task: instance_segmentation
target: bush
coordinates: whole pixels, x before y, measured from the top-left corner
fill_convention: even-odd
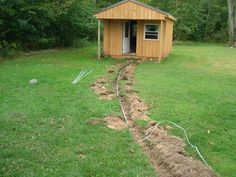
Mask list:
[[[4,41],[0,41],[0,56],[4,58],[11,58],[15,56],[19,53],[20,48],[18,44],[14,42],[9,42],[2,40]]]
[[[40,49],[48,49],[54,47],[56,44],[56,39],[54,38],[46,38],[44,37],[38,40],[38,44]]]
[[[76,47],[80,48],[83,47],[88,46],[92,43],[90,42],[89,42],[88,38],[84,38],[80,39],[77,39],[73,41],[73,46]]]

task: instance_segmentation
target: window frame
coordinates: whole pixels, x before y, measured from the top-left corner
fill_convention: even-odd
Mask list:
[[[160,37],[160,24],[158,23],[145,23],[144,26],[144,37],[143,35],[144,40],[158,41],[159,41]],[[150,39],[146,38],[146,31],[147,33],[146,28],[147,25],[153,25],[157,26],[157,39]]]

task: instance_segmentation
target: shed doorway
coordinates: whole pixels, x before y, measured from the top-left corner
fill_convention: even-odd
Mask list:
[[[129,21],[125,21],[123,24],[123,54],[127,54],[134,55],[136,54],[137,36],[137,21],[133,20]]]

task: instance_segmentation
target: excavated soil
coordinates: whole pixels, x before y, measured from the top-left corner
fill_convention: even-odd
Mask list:
[[[120,80],[122,80],[126,81],[124,85],[123,86],[122,90],[125,91],[125,94],[121,96],[121,101],[125,110],[126,110],[126,113],[130,119],[134,120],[136,119],[149,120],[149,118],[146,114],[149,108],[148,107],[137,95],[135,90],[133,90],[132,85],[132,83],[134,79],[134,74],[135,64],[133,63],[131,63],[124,68],[123,71],[120,76]]]
[[[117,64],[112,66],[107,70],[108,76],[106,77],[99,78],[96,82],[91,85],[92,90],[98,95],[100,96],[99,99],[111,100],[115,98],[116,96],[115,92],[109,89],[108,86],[113,86],[112,81],[108,78],[110,78],[109,75],[116,75],[121,67],[121,64]]]
[[[216,177],[217,175],[211,170],[204,165],[199,161],[192,158],[188,156],[185,150],[185,143],[180,139],[174,136],[169,135],[165,130],[158,128],[153,131],[154,126],[155,127],[156,123],[152,121],[145,130],[141,130],[135,123],[134,120],[139,119],[143,119],[148,120],[149,118],[146,114],[148,110],[148,106],[138,97],[136,93],[132,88],[132,84],[134,79],[133,76],[135,68],[135,64],[131,63],[131,64],[124,68],[121,74],[120,80],[126,80],[126,84],[121,88],[126,94],[121,95],[121,103],[129,120],[130,131],[137,142],[143,148],[144,152],[148,155],[150,160],[154,167],[157,171],[159,177]],[[140,141],[152,131],[154,132],[150,136],[146,141]]]
[[[94,84],[93,83],[91,87],[95,92],[97,94],[101,96],[98,98],[102,99],[111,100],[116,97],[116,94],[112,91],[107,88],[108,86],[108,82],[110,81],[106,78],[102,78],[98,79]]]
[[[127,128],[127,124],[119,117],[109,116],[107,116],[103,119],[105,120],[107,124],[107,128],[113,129],[116,130],[121,130]]]
[[[136,65],[133,61],[124,66],[118,65],[112,67],[107,70],[108,74],[117,74],[120,68],[122,68],[119,79],[123,81],[119,86],[120,95],[119,96],[120,101],[128,120],[129,126],[121,118],[112,116],[108,116],[104,118],[107,124],[107,128],[118,130],[124,129],[128,127],[133,136],[137,143],[141,146],[143,150],[149,158],[153,166],[156,170],[159,177],[218,177],[213,171],[206,167],[203,163],[188,156],[185,150],[185,143],[180,139],[174,136],[169,135],[166,130],[158,128],[154,129],[156,122],[150,121],[149,125],[143,130],[135,124],[135,120],[139,119],[146,120],[150,120],[147,115],[148,107],[138,96],[136,91],[132,87],[134,79],[134,72]],[[108,89],[107,87],[110,80],[106,78],[99,78],[91,87],[96,93],[100,95],[100,99],[112,99],[116,97],[116,94]],[[150,134],[152,132],[148,139],[144,141],[141,141]],[[172,127],[166,125],[165,129],[171,129]],[[97,124],[97,122],[92,121],[91,124]]]
[[[185,150],[185,143],[180,139],[174,136],[169,135],[164,129],[157,128],[151,135],[147,141],[143,142],[146,149],[150,153],[153,160],[155,160],[155,164],[159,174],[160,174],[160,177],[213,177],[217,176],[208,168],[199,161],[192,158],[188,156]],[[145,135],[148,135],[153,129],[155,125],[151,125],[145,130]]]
[[[150,120],[148,116],[146,114],[148,110],[148,108],[146,104],[136,95],[135,94],[131,94],[131,95],[124,96],[121,98],[124,108],[126,111],[126,113],[131,120],[139,119],[144,120]]]

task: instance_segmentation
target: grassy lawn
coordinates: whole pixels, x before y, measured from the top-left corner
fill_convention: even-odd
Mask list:
[[[134,142],[128,130],[118,131],[107,129],[103,123],[93,126],[88,124],[88,120],[94,118],[102,119],[107,115],[120,115],[119,105],[117,100],[109,101],[99,100],[97,95],[90,89],[90,85],[98,78],[106,74],[106,69],[117,62],[117,60],[107,59],[100,61],[96,60],[95,48],[93,47],[82,49],[71,49],[48,54],[37,55],[29,57],[20,57],[14,60],[4,61],[0,64],[0,152],[0,176],[8,176],[41,177],[45,176],[54,177],[104,176],[125,176],[130,177],[135,176],[156,176],[153,169],[139,147]],[[83,69],[93,69],[93,72],[79,83],[80,84],[72,87],[73,78]],[[36,85],[30,85],[29,80],[33,78],[38,79],[39,83]]]
[[[229,177],[236,177],[236,124],[236,49],[232,49],[221,45],[211,44],[191,44],[187,45],[176,45],[171,55],[165,61],[160,64],[149,62],[144,63],[139,65],[136,70],[136,88],[140,93],[141,97],[151,106],[150,117],[158,121],[163,120],[170,120],[175,122],[184,127],[187,131],[192,142],[199,147],[203,155],[216,172],[222,176]],[[174,129],[173,133],[181,136],[180,132]],[[196,154],[190,150],[191,155]]]
[[[0,65],[0,150],[0,176],[48,176],[52,177],[71,176],[123,176],[131,177],[136,176],[156,176],[153,169],[139,147],[135,144],[128,130],[116,131],[105,128],[105,124],[91,125],[87,123],[92,118],[102,119],[107,115],[121,115],[117,100],[109,101],[99,100],[89,86],[100,77],[105,75],[108,67],[120,61],[110,59],[96,60],[96,47],[89,47],[82,49],[71,49],[28,57],[20,57],[14,60],[3,61]],[[189,43],[188,45],[176,45],[170,57],[160,64],[153,62],[146,62],[138,65],[135,75],[136,79],[135,88],[139,91],[142,98],[150,105],[151,109],[149,113],[151,118],[157,120],[171,120],[186,128],[192,142],[199,147],[203,155],[216,172],[223,176],[236,177],[236,92],[236,49],[231,49],[221,45]],[[82,69],[93,69],[92,73],[75,86],[70,83]],[[39,83],[33,86],[28,83],[31,78],[37,78]],[[175,135],[183,136],[178,130],[172,129]],[[193,151],[189,150],[192,155],[198,158]]]

